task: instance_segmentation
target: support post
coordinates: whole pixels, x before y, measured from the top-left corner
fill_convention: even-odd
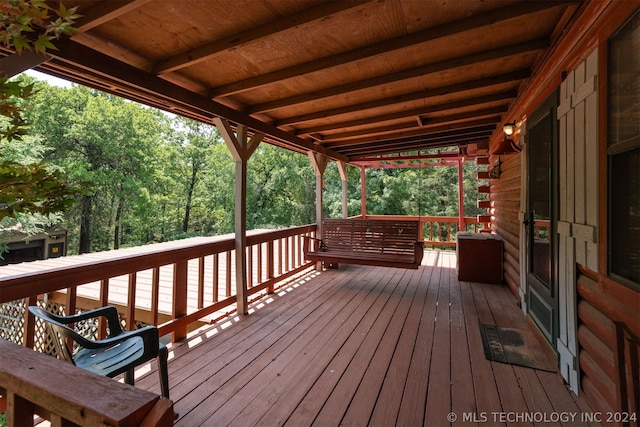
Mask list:
[[[339,173],[341,178],[342,186],[342,215],[344,219],[348,218],[348,206],[347,171],[347,163],[342,161],[338,161],[337,164]]]
[[[361,214],[362,218],[366,218],[367,213],[366,212],[366,178],[365,167],[361,165]]]
[[[311,151],[308,151],[308,155],[312,164],[316,178],[316,196],[315,200],[317,229],[316,232],[319,236],[322,231],[323,209],[323,175],[329,160],[327,156]],[[316,262],[316,270],[319,271],[322,269],[322,262]]]
[[[246,126],[238,124],[235,134],[228,120],[220,118],[214,118],[214,123],[223,137],[235,161],[235,234],[236,290],[237,307],[238,313],[248,314],[248,299],[246,253],[246,193],[247,171],[247,162],[263,138],[264,134],[256,133],[249,139]]]
[[[458,163],[458,184],[459,206],[459,226],[458,231],[465,231],[464,214],[464,188],[463,179],[464,181],[463,174],[463,160],[459,158]]]

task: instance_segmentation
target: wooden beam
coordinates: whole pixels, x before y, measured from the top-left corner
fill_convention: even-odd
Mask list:
[[[35,51],[24,50],[20,53],[15,53],[5,57],[0,57],[0,77],[10,78],[41,64],[49,60],[49,56]]]
[[[338,115],[401,104],[412,101],[425,99],[492,86],[501,85],[507,83],[516,83],[530,77],[531,73],[530,68],[525,68],[498,75],[436,88],[431,88],[421,91],[416,91],[406,94],[359,103],[282,119],[273,122],[274,126],[281,126],[301,123]],[[257,106],[247,108],[246,112],[250,114],[263,112],[269,110],[258,110]]]
[[[155,64],[154,73],[161,74],[176,71],[180,69],[192,66],[234,49],[290,29],[322,19],[349,9],[360,6],[372,0],[353,0],[348,2],[341,2],[335,1],[322,3],[318,5],[250,29],[180,53]]]
[[[413,129],[421,127],[413,120],[402,123],[384,126],[380,126],[376,128],[368,128],[359,130],[328,135],[323,140],[323,142],[347,139],[399,131]],[[423,125],[437,125],[491,116],[495,116],[504,113],[508,110],[508,105],[493,107],[445,116],[431,119],[427,118],[423,118]]]
[[[500,121],[500,115],[496,116],[453,123],[447,123],[434,126],[426,126],[418,129],[414,129],[395,133],[391,138],[389,135],[381,135],[367,136],[350,140],[332,141],[327,145],[330,147],[342,147],[358,143],[361,144],[387,141],[399,138],[416,137],[422,136],[428,139],[429,135],[434,133],[464,129],[468,129],[487,125],[496,127],[496,123]]]
[[[378,123],[405,118],[412,118],[416,116],[423,116],[428,114],[490,103],[502,102],[506,103],[510,100],[515,99],[517,95],[517,90],[514,89],[491,94],[428,106],[408,110],[404,110],[373,117],[369,117],[345,122],[341,122],[305,128],[296,131],[296,135],[306,135],[326,131],[366,125],[373,123]]]
[[[323,175],[328,164],[329,159],[325,156],[323,156],[313,151],[309,151],[308,155],[315,173],[316,181],[316,192],[315,203],[317,234],[320,235],[322,231],[323,209]],[[319,271],[322,269],[322,263],[318,262],[316,265],[316,270]]]
[[[235,225],[236,285],[237,311],[242,314],[248,314],[248,295],[246,251],[247,246],[246,227],[246,193],[247,171],[247,162],[261,141],[264,135],[256,132],[251,138],[248,137],[247,128],[240,124],[234,133],[229,122],[220,118],[214,118],[214,122],[230,150],[236,164],[235,169],[236,173],[235,180]]]
[[[434,27],[415,33],[373,44],[365,47],[315,60],[289,68],[269,73],[224,85],[211,89],[210,96],[214,98],[243,92],[280,81],[339,65],[343,65],[389,52],[451,36],[458,33],[487,26],[494,25],[498,22],[510,20],[525,15],[537,12],[553,7],[565,7],[567,3],[550,1],[529,1],[519,3],[517,7],[503,8]]]
[[[189,112],[206,122],[205,118],[221,117],[235,123],[240,123],[255,131],[268,136],[275,141],[281,141],[285,145],[297,147],[300,151],[315,150],[335,160],[349,161],[345,156],[323,148],[248,115],[160,78],[142,70],[119,61],[69,39],[56,40],[57,51],[51,51],[51,55],[56,62],[46,66],[52,74],[63,77],[89,75],[89,79],[82,80],[85,85],[136,101],[172,112],[179,111],[181,115],[187,116],[184,112]],[[102,81],[111,83],[101,84]]]
[[[407,79],[419,77],[460,67],[475,65],[485,62],[512,56],[526,54],[546,49],[550,42],[546,39],[541,39],[467,55],[425,65],[415,68],[372,78],[315,91],[310,94],[297,95],[282,99],[253,106],[248,112],[272,110],[335,96],[341,95],[375,86],[389,84]]]
[[[76,22],[74,26],[78,33],[83,33],[91,29],[103,24],[150,2],[152,0],[111,0],[104,2],[91,2],[91,7],[87,9],[83,8],[79,11],[80,17]],[[82,5],[87,4],[82,2]]]

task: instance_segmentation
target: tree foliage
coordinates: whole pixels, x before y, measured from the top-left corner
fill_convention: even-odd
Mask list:
[[[214,126],[164,114],[152,109],[83,87],[62,88],[36,83],[37,92],[29,102],[28,118],[33,124],[34,141],[18,150],[25,158],[41,158],[59,168],[68,180],[90,182],[92,191],[83,195],[78,205],[65,210],[63,226],[69,230],[69,253],[109,249],[194,236],[232,233],[234,228],[234,195],[235,165],[231,154]],[[307,156],[262,143],[248,162],[247,191],[247,225],[249,229],[287,227],[315,222],[315,175]],[[457,167],[434,167],[421,169],[367,170],[367,212],[373,214],[422,215],[457,215]],[[324,175],[324,209],[326,217],[340,217],[342,213],[342,185],[336,164],[330,163]],[[349,215],[360,214],[360,169],[349,166],[347,170],[348,182]],[[464,207],[467,215],[474,215],[477,184],[467,184],[468,205]],[[475,180],[475,171],[465,165],[465,177]]]
[[[29,162],[21,161],[10,157],[7,153],[11,151],[10,144],[23,139],[27,134],[28,123],[23,114],[25,100],[34,95],[34,87],[32,83],[21,80],[8,81],[8,76],[0,76],[0,181],[3,185],[0,189],[0,220],[23,213],[42,214],[46,215],[64,210],[72,204],[75,198],[82,190],[82,186],[71,184],[66,180],[63,172],[37,159]],[[66,9],[61,3],[57,9],[52,8],[43,0],[11,0],[0,3],[0,45],[20,53],[25,50],[31,50],[44,54],[48,50],[55,49],[54,40],[73,31],[72,24],[77,17],[75,8]]]

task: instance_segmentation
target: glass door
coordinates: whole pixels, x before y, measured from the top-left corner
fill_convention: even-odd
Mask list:
[[[554,231],[555,203],[554,165],[558,137],[556,113],[557,99],[556,91],[529,117],[527,134],[528,142],[528,211],[526,217],[528,250],[527,275],[527,305],[529,313],[549,343],[553,345],[556,336],[557,314],[557,291],[553,273],[554,269],[555,237]]]

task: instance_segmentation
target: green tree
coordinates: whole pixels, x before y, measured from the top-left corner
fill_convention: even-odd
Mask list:
[[[123,227],[132,227],[126,221],[129,212],[136,211],[134,205],[142,202],[149,195],[147,190],[153,180],[152,159],[158,139],[163,138],[165,117],[159,112],[101,92],[82,87],[61,88],[42,85],[37,95],[33,97],[29,113],[33,126],[33,131],[46,140],[51,148],[47,156],[48,160],[62,167],[72,179],[91,183],[93,191],[82,195],[78,208],[68,213],[70,228],[77,227],[78,253],[121,247]]]
[[[33,94],[33,85],[20,80],[8,81],[9,76],[0,76],[0,150],[0,178],[3,184],[0,193],[0,220],[7,217],[14,217],[22,213],[32,213],[49,214],[62,210],[70,205],[80,189],[68,185],[60,171],[40,162],[26,163],[10,159],[6,154],[12,141],[20,140],[27,132],[27,124],[21,106],[22,101]],[[71,33],[73,21],[78,17],[75,13],[76,8],[66,9],[61,3],[57,9],[53,9],[43,1],[35,0],[13,0],[0,3],[0,45],[20,54],[23,50],[32,50],[43,54],[50,49],[54,49],[53,40]]]

